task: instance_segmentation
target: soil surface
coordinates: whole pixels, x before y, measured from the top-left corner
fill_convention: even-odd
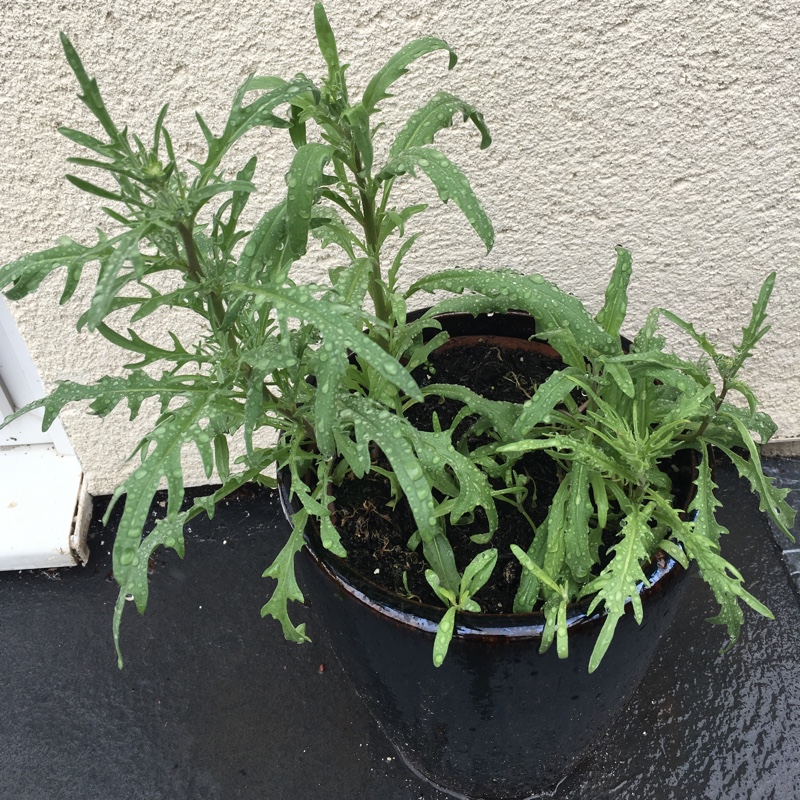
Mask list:
[[[377,472],[370,472],[361,480],[351,477],[335,488],[336,511],[333,519],[347,553],[349,566],[389,590],[437,606],[442,605],[423,576],[428,565],[421,553],[409,550],[407,543],[416,527],[409,507],[404,498],[393,508],[389,482]],[[555,352],[547,348],[544,353],[532,351],[526,341],[487,336],[483,337],[455,337],[432,354],[427,364],[415,371],[414,376],[420,386],[441,383],[462,384],[487,399],[524,403],[553,371],[563,365]],[[523,516],[510,503],[497,501],[499,525],[490,543],[476,544],[469,537],[487,532],[488,526],[483,510],[479,508],[469,524],[448,526],[447,533],[453,547],[458,568],[462,571],[479,551],[493,547],[498,549],[498,561],[491,579],[477,594],[475,598],[485,613],[511,613],[522,567],[509,548],[514,543],[526,551],[532,541],[533,531]],[[516,469],[527,476],[530,491],[523,505],[536,526],[543,521],[558,485],[559,475],[555,462],[543,453],[533,452],[519,461]],[[419,430],[433,430],[434,414],[444,429],[448,428],[463,406],[459,402],[433,397],[409,410],[408,416]],[[467,421],[457,428],[454,438],[459,438],[470,425]],[[471,449],[483,442],[474,438],[469,443]],[[511,341],[512,348],[500,346]]]

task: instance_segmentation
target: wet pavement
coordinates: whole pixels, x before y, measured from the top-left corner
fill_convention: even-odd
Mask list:
[[[258,616],[268,585],[259,575],[280,547],[285,528],[274,494],[247,490],[218,511],[214,521],[192,521],[184,562],[171,553],[157,557],[147,613],[140,618],[131,606],[123,624],[124,670],[118,670],[111,640],[111,616],[116,593],[110,574],[110,534],[94,521],[91,563],[85,568],[0,574],[0,800],[445,800],[446,795],[424,784],[406,769],[360,703],[315,622],[313,605],[296,611],[297,621],[306,621],[314,643],[299,646],[285,642],[277,625]],[[794,554],[782,555],[753,497],[723,464],[717,475],[725,505],[719,517],[730,531],[723,552],[741,567],[752,592],[775,612],[774,623],[749,613],[739,646],[723,655],[724,631],[701,622],[716,611],[705,586],[693,578],[684,602],[644,681],[618,719],[550,796],[561,800],[651,798],[658,800],[794,800],[800,796],[800,633]],[[800,460],[771,459],[781,481],[798,488],[793,498],[800,502]]]

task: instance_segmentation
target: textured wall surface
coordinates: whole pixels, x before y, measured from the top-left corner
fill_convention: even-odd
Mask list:
[[[597,310],[618,243],[633,249],[635,267],[628,332],[635,330],[653,304],[667,306],[721,342],[735,341],[762,278],[774,268],[779,274],[771,311],[772,329],[746,373],[785,437],[800,437],[800,65],[797,60],[800,8],[794,0],[696,3],[692,0],[594,1],[372,0],[368,3],[328,0],[327,6],[353,89],[364,87],[371,74],[408,39],[430,34],[445,38],[461,56],[458,67],[449,74],[441,52],[418,61],[396,87],[397,98],[384,104],[386,122],[399,121],[440,88],[456,93],[482,110],[495,138],[491,149],[479,152],[477,132],[461,127],[440,134],[448,151],[467,172],[496,227],[496,248],[488,255],[457,209],[438,207],[434,192],[420,180],[408,193],[437,204],[408,269],[407,280],[433,266],[481,265],[542,272]],[[114,118],[149,140],[159,106],[169,101],[168,127],[183,157],[201,154],[202,137],[192,115],[199,109],[214,131],[221,126],[234,89],[249,73],[321,76],[324,68],[313,38],[312,3],[295,0],[198,2],[193,0],[0,1],[0,263],[51,244],[63,233],[88,241],[104,216],[62,177],[78,148],[56,133],[58,125],[93,130],[59,46],[58,30],[67,32],[99,85]],[[62,279],[57,275],[37,295],[11,308],[47,385],[64,378],[88,382],[123,362],[99,336],[76,333],[75,324],[92,284],[63,308],[56,305]],[[143,429],[120,413],[99,421],[74,408],[62,416],[95,492],[109,492],[130,467],[124,461]],[[258,176],[264,204],[279,198],[291,150],[281,133],[260,132],[242,140],[242,159],[254,151],[262,155]],[[158,319],[155,334],[181,320]]]

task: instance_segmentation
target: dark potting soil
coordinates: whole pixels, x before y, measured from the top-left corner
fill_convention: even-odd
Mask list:
[[[360,480],[351,475],[335,488],[336,510],[333,519],[348,555],[348,563],[354,569],[390,591],[438,606],[442,604],[423,577],[428,565],[421,553],[408,549],[408,540],[416,528],[411,510],[404,498],[394,508],[388,480],[376,472],[370,472]],[[415,371],[414,376],[421,387],[435,383],[462,384],[487,399],[522,403],[531,397],[541,383],[562,365],[559,358],[530,351],[526,342],[521,341],[517,347],[501,347],[497,337],[459,337],[450,340],[445,348],[434,352],[427,363]],[[477,553],[490,547],[498,549],[498,560],[491,579],[475,596],[483,611],[489,613],[510,613],[522,570],[509,545],[515,544],[527,551],[534,534],[529,524],[512,504],[498,500],[497,505],[499,524],[490,544],[476,544],[469,537],[487,532],[488,524],[483,509],[478,508],[470,524],[448,525],[447,533],[453,547],[458,568],[462,572]],[[539,452],[526,454],[517,464],[516,471],[527,476],[528,495],[523,507],[537,526],[543,521],[559,483],[558,467],[551,458]],[[426,402],[412,407],[407,415],[419,430],[433,430],[434,415],[446,430],[464,406],[459,402],[431,396]],[[458,427],[454,438],[461,436],[468,424]],[[471,448],[479,441],[470,441]]]

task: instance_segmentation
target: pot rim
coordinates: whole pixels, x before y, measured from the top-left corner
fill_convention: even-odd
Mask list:
[[[447,609],[395,594],[356,570],[347,561],[324,548],[315,519],[309,515],[304,533],[305,548],[315,563],[337,587],[374,612],[399,624],[413,627],[434,636]],[[457,614],[454,636],[461,639],[502,639],[506,640],[541,639],[545,628],[544,611],[521,613],[479,613],[460,610]],[[685,572],[684,567],[670,555],[659,549],[643,570],[648,582],[637,582],[637,593],[643,601],[661,594]],[[608,614],[603,608],[587,613],[593,597],[587,597],[567,607],[567,630],[599,628]],[[510,317],[521,327],[526,327],[534,335],[533,318],[525,312],[512,310],[504,313],[475,315],[458,312],[449,312],[436,317],[454,322],[457,326],[468,325],[478,319],[487,320],[492,317]],[[460,340],[513,339],[560,359],[559,355],[549,344],[536,340],[486,333],[458,333],[452,334],[445,347],[454,345]],[[285,517],[291,526],[293,514],[300,506],[294,507],[291,498],[291,481],[288,468],[283,468],[277,473],[280,503]],[[420,309],[408,313],[409,318],[420,318],[428,309]],[[628,597],[625,603],[625,615],[629,613],[633,601]]]
[[[339,589],[374,612],[397,623],[413,627],[435,636],[440,621],[447,609],[394,594],[351,567],[346,560],[326,550],[322,544],[316,521],[309,516],[304,533],[306,549],[313,561]],[[545,627],[544,613],[540,611],[496,614],[459,611],[456,617],[455,635],[460,638],[479,639],[541,639]],[[641,582],[637,583],[638,594],[644,601],[665,591],[684,571],[683,566],[669,555],[659,550],[644,570],[650,585]],[[569,606],[567,612],[567,630],[592,628],[601,625],[607,615],[605,610],[595,610],[590,616],[587,612],[592,598],[587,598]],[[289,471],[284,468],[278,472],[279,496],[284,515],[291,526],[295,509],[291,501]],[[625,602],[626,615],[632,604],[630,597]]]

